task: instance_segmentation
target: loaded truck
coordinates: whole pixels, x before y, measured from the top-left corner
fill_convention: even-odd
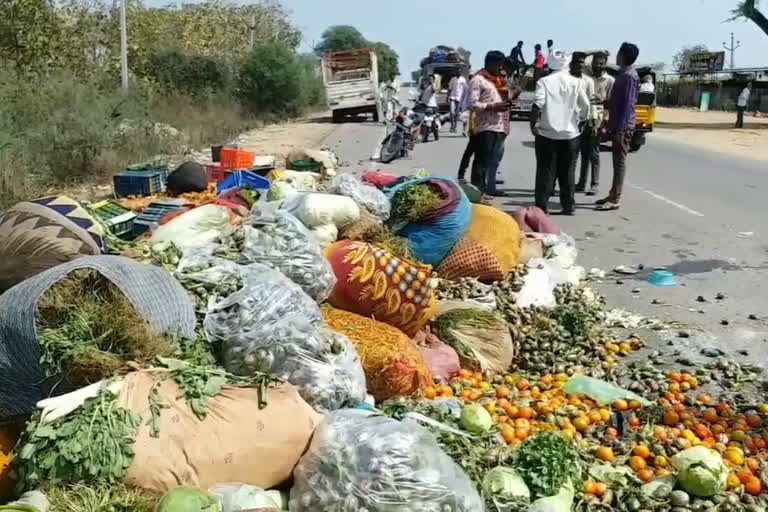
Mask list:
[[[380,108],[378,70],[376,54],[370,49],[359,49],[346,51],[328,52],[323,55],[321,62],[323,82],[326,90],[327,105],[332,112],[333,123],[341,122],[346,116],[370,113],[376,123],[381,117]]]
[[[421,61],[419,74],[421,78],[433,76],[437,93],[436,97],[438,104],[438,109],[441,114],[449,111],[450,107],[448,99],[448,86],[451,78],[458,73],[469,79],[470,64],[464,60],[459,52],[451,47],[445,46],[438,46],[431,49],[428,56]],[[420,83],[420,80],[415,83],[417,89]]]

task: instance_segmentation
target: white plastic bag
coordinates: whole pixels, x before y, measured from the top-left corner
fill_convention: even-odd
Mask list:
[[[325,247],[337,241],[339,232],[338,228],[334,224],[330,223],[316,227],[311,230],[312,234],[321,246]]]
[[[246,484],[238,483],[226,483],[213,486],[207,490],[219,500],[220,512],[239,512],[247,510],[256,510],[264,508],[269,509],[271,508],[280,510],[282,507],[282,502],[278,491],[275,501],[274,491],[266,491],[258,487]]]
[[[229,220],[229,208],[214,204],[208,204],[188,211],[176,217],[169,222],[160,226],[155,230],[150,239],[152,244],[161,243],[172,243],[183,252],[191,248],[212,244],[214,240],[227,234],[232,229]]]
[[[371,213],[383,221],[387,220],[390,216],[391,206],[390,201],[384,193],[375,187],[364,183],[354,175],[344,173],[337,176],[332,180],[329,192],[349,197],[354,200],[357,204],[364,207]]]
[[[555,286],[546,270],[539,268],[530,268],[523,279],[523,285],[520,291],[517,295],[516,304],[519,307],[524,308],[532,306],[547,308],[553,308],[556,304],[554,293]]]
[[[328,224],[333,224],[339,229],[359,220],[360,216],[360,209],[353,199],[340,195],[316,193],[310,193],[304,195],[293,204],[287,207],[289,211],[302,221],[308,228],[314,228]]]

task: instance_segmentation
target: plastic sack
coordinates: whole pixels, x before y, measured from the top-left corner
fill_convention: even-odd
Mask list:
[[[566,394],[577,395],[584,394],[602,404],[611,404],[617,400],[622,399],[635,400],[646,406],[652,403],[633,392],[621,388],[603,380],[583,375],[578,375],[570,378],[566,383],[563,390]]]
[[[515,353],[515,349],[507,322],[497,313],[484,310],[467,308],[468,309],[455,309],[436,317],[432,324],[432,330],[440,339],[455,349],[464,367],[479,371],[505,372],[511,363]]]
[[[438,337],[433,334],[422,330],[416,336],[413,341],[421,353],[434,378],[438,380],[447,381],[460,370],[460,361],[458,355],[454,349],[441,341]]]
[[[430,217],[420,222],[409,222],[398,230],[398,234],[408,238],[413,253],[419,260],[431,265],[439,265],[468,228],[472,213],[471,204],[462,189],[452,180],[441,178],[430,177],[416,180],[411,180],[394,187],[388,194],[390,200],[403,188],[427,182],[439,188],[444,198],[440,205]]]
[[[359,220],[361,211],[355,201],[348,197],[332,194],[310,193],[301,196],[285,208],[293,214],[309,228],[314,228],[328,224],[333,224],[338,228],[342,228]]]
[[[245,234],[241,256],[242,262],[249,263],[253,262],[265,264],[277,269],[299,286],[316,301],[321,302],[327,298],[336,284],[336,278],[330,264],[323,254],[323,250],[310,231],[294,216],[288,212],[272,207],[268,204],[256,203],[251,212],[251,216],[244,221],[243,227]]]
[[[333,224],[325,224],[312,229],[311,232],[315,239],[319,243],[321,247],[325,247],[337,241],[339,233],[338,228]]]
[[[309,450],[302,458],[294,471],[294,484],[290,497],[290,511],[295,512],[314,512],[320,510],[333,510],[339,512],[445,512],[475,512],[484,510],[484,505],[473,484],[459,466],[443,452],[430,432],[412,422],[401,422],[359,409],[350,409],[329,413],[315,432]]]
[[[371,213],[382,220],[387,220],[390,215],[391,206],[389,200],[385,194],[375,187],[363,182],[355,176],[350,174],[340,174],[333,179],[329,188],[329,192],[346,196],[352,199],[359,205],[364,207]]]
[[[517,295],[516,305],[521,308],[531,307],[552,308],[556,305],[556,300],[553,293],[555,286],[552,282],[548,273],[544,270],[540,268],[530,268],[523,278],[523,285],[520,291]]]
[[[207,490],[219,500],[220,512],[240,512],[248,510],[258,510],[263,509],[280,511],[282,505],[279,492],[274,491],[269,492],[259,487],[246,484],[236,483],[229,483],[225,484],[217,484]],[[277,492],[277,497],[273,495]]]
[[[210,244],[216,239],[228,233],[231,229],[229,213],[229,209],[223,206],[212,204],[208,204],[185,212],[169,222],[158,227],[152,234],[150,240],[151,244],[164,243],[172,243],[182,251],[192,248]]]
[[[391,185],[399,179],[397,175],[375,171],[365,171],[362,176],[362,182],[369,184],[378,188],[383,188]]]
[[[501,281],[518,265],[521,249],[521,232],[519,226],[511,216],[493,207],[476,204],[472,206],[472,216],[467,230],[461,238],[442,261],[437,269],[438,274],[444,279],[455,280],[462,277],[473,277],[483,281]]]
[[[385,249],[367,243],[342,240],[327,247],[325,251],[337,279],[337,283],[328,299],[329,303],[335,307],[367,317],[374,316],[378,320],[398,328],[409,336],[414,335],[431,317],[434,311],[435,295],[430,278],[431,266],[398,258]]]
[[[533,206],[529,207],[523,207],[516,210],[513,214],[513,216],[522,231],[547,234],[558,234],[560,231],[556,224],[544,211],[537,207]]]
[[[364,373],[358,356],[351,342],[346,337],[324,328],[319,306],[295,284],[278,271],[259,264],[247,265],[243,288],[225,298],[211,301],[203,325],[209,341],[221,342],[223,363],[227,370],[238,375],[248,375],[257,371],[274,374],[296,386],[304,399],[318,410],[334,410],[341,407],[354,406],[364,400],[366,393]]]
[[[323,306],[323,313],[328,327],[347,336],[353,343],[361,359],[366,378],[368,392],[379,402],[397,396],[409,396],[433,384],[432,375],[421,354],[406,335],[394,327],[350,312]]]

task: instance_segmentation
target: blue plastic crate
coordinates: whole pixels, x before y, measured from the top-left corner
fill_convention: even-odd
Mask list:
[[[151,203],[133,222],[133,236],[139,236],[156,227],[161,219],[169,213],[186,207],[186,200],[171,200]]]
[[[121,172],[135,173],[156,172],[162,173],[161,174],[163,189],[164,191],[168,176],[172,172],[168,164],[155,162],[149,164],[133,166],[128,167]]]
[[[244,187],[256,190],[264,190],[270,188],[270,181],[267,179],[252,172],[245,170],[237,170],[229,173],[225,176],[223,180],[219,181],[217,185],[217,194],[220,194],[222,191],[237,187]]]
[[[129,172],[122,172],[113,176],[113,183],[114,193],[116,197],[139,196],[148,196],[160,193],[164,190],[164,187],[161,173],[157,171],[131,171]]]

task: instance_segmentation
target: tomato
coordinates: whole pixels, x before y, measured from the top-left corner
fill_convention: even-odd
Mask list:
[[[516,433],[515,428],[508,424],[504,424],[501,430],[501,434],[503,438],[507,443],[511,443],[512,441],[516,439]]]
[[[649,448],[647,446],[643,445],[638,445],[638,446],[634,448],[633,453],[637,456],[642,458],[643,459],[647,459],[649,458],[651,453]]]
[[[589,480],[585,483],[584,491],[586,494],[590,494],[594,495],[597,487],[596,482]]]
[[[628,424],[633,428],[637,428],[641,425],[641,421],[639,417],[635,416],[633,416],[628,419]]]
[[[439,395],[442,397],[450,397],[454,395],[453,389],[449,386],[447,385],[441,385],[439,389]]]
[[[573,422],[573,424],[578,431],[582,432],[586,431],[589,427],[589,419],[585,416],[578,416]]]
[[[618,400],[616,400],[613,404],[614,408],[620,411],[625,411],[629,409],[629,405],[627,401],[622,399]]]
[[[654,464],[657,468],[660,467],[668,467],[669,465],[669,461],[666,456],[661,455],[657,455],[659,456],[654,457]]]
[[[618,437],[618,431],[617,429],[612,427],[608,427],[605,431],[605,436],[609,438],[614,438]]]
[[[523,390],[527,389],[530,385],[529,381],[524,379],[518,381],[516,385],[517,389],[522,391]]]
[[[512,405],[508,403],[508,404],[504,406],[504,410],[511,419],[515,419],[519,417],[519,408],[516,406]]]
[[[668,409],[665,413],[664,417],[664,421],[665,425],[670,426],[677,426],[680,422],[680,417],[678,413],[671,409]]]
[[[748,458],[745,460],[746,466],[752,473],[756,473],[759,471],[760,467],[758,460],[753,458]]]
[[[636,400],[630,400],[628,405],[630,410],[638,410],[642,408],[642,404],[640,401]]]
[[[495,393],[497,398],[505,398],[509,396],[510,395],[510,391],[508,387],[501,385],[503,386],[500,386],[496,387]]]
[[[424,389],[424,397],[427,399],[433,399],[437,397],[437,391],[434,387],[430,386]]]
[[[668,379],[674,382],[682,382],[683,378],[681,373],[679,372],[672,372],[668,373]]]
[[[603,461],[607,462],[611,462],[616,459],[612,448],[607,446],[600,446],[596,452],[596,458]]]
[[[741,482],[739,478],[736,473],[729,473],[728,477],[727,478],[727,488],[730,489],[737,488],[741,486]]]
[[[752,475],[745,484],[745,489],[747,493],[754,496],[759,495],[762,491],[762,483],[760,479]]]
[[[656,471],[655,472],[655,476],[660,477],[662,477],[670,474],[670,473],[669,469],[662,467],[657,467]]]
[[[645,459],[639,456],[632,456],[629,461],[630,466],[636,471],[640,471],[646,468],[647,466]]]
[[[601,497],[606,493],[607,489],[607,485],[602,482],[598,482],[595,484],[595,488],[594,495],[598,497]]]
[[[593,410],[588,414],[588,418],[590,422],[590,423],[594,424],[599,423],[602,421],[602,417],[599,411],[595,410]]]
[[[762,424],[762,420],[760,416],[756,414],[751,414],[746,416],[746,421],[749,426],[754,429],[759,428]]]
[[[736,475],[740,483],[744,484],[752,478],[755,476],[748,470],[743,470],[738,472],[737,471]]]
[[[522,407],[521,409],[520,407],[519,415],[521,418],[530,419],[533,417],[534,412],[532,408],[528,407]]]
[[[654,477],[654,471],[648,468],[640,469],[637,473],[638,478],[643,482],[647,482],[651,481]]]
[[[458,372],[458,376],[462,378],[467,378],[471,377],[472,373],[468,370],[466,369],[460,369]]]

